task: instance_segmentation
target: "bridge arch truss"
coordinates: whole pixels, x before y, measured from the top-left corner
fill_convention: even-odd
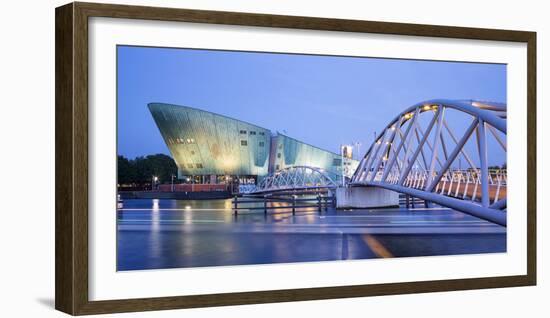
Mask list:
[[[506,188],[507,176],[505,166],[490,166],[490,156],[494,154],[495,158],[506,158],[507,145],[506,140],[506,104],[465,100],[461,101],[438,99],[416,104],[406,109],[394,118],[377,137],[361,161],[351,180],[351,186],[377,186],[410,195],[464,212],[506,226]]]

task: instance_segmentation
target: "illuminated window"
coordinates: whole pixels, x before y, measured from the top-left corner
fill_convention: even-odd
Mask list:
[[[247,146],[247,141],[245,140],[241,140],[241,146]]]
[[[245,134],[248,132],[245,130],[240,130],[240,134]]]

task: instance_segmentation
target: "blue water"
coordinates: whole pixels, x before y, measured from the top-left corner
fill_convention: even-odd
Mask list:
[[[491,253],[506,252],[506,230],[502,227],[453,210],[443,208],[417,209],[400,208],[344,211],[331,209],[326,212],[319,213],[314,209],[304,209],[293,216],[290,209],[264,215],[263,211],[242,211],[235,217],[231,208],[231,200],[184,201],[172,200],[125,200],[123,209],[117,212],[117,267],[118,271],[152,269],[234,265],[344,260],[376,258]]]

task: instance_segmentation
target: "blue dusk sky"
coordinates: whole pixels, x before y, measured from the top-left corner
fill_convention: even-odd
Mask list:
[[[506,102],[506,64],[492,64],[406,60],[356,57],[322,56],[225,51],[118,46],[118,154],[131,158],[138,156],[159,153],[170,154],[147,107],[149,102],[160,102],[193,107],[221,114],[255,124],[337,153],[340,145],[361,142],[363,154],[373,141],[374,132],[378,133],[399,113],[407,107],[422,101],[436,98],[453,99],[471,99],[500,102]],[[506,158],[499,158],[494,164],[503,164]]]

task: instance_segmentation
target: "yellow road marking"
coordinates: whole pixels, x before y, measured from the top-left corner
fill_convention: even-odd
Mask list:
[[[363,240],[378,257],[386,258],[390,258],[394,257],[391,252],[386,249],[378,240],[371,235],[363,235],[362,238]]]

